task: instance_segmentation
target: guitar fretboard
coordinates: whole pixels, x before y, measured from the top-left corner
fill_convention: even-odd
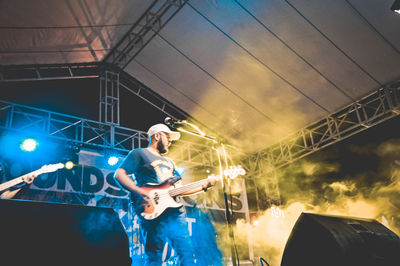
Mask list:
[[[9,188],[19,184],[23,182],[24,182],[23,179],[28,176],[31,175],[37,174],[37,175],[41,174],[41,169],[34,171],[19,177],[6,182],[2,184],[0,184],[0,192],[1,192],[8,189]]]
[[[172,197],[178,196],[186,192],[190,191],[194,189],[205,185],[208,183],[208,179],[204,179],[190,184],[184,185],[184,186],[169,190],[169,195]]]

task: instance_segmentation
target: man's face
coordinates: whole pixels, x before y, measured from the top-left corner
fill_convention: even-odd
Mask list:
[[[157,149],[160,153],[161,154],[166,154],[168,151],[169,147],[171,144],[171,142],[168,134],[163,132],[159,132],[160,136],[159,140],[157,144]]]

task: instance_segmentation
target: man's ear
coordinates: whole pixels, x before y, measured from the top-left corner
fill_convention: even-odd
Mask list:
[[[154,140],[157,141],[161,138],[161,133],[155,133],[153,136]]]

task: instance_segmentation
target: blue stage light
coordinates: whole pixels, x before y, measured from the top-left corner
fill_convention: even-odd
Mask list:
[[[119,160],[119,158],[115,156],[113,156],[113,155],[109,157],[107,161],[107,163],[111,166],[113,166],[117,164]]]
[[[38,144],[38,143],[35,139],[31,138],[27,138],[22,141],[20,145],[21,150],[25,151],[26,152],[31,152],[35,150],[37,148]]]

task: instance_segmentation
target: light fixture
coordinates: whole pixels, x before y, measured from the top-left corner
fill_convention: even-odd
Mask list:
[[[65,164],[65,168],[68,169],[72,169],[74,167],[74,163],[71,161],[67,161]]]
[[[103,150],[103,157],[104,165],[105,167],[114,169],[115,167],[119,165],[123,156],[120,152],[114,149],[109,148]]]
[[[27,138],[23,140],[20,145],[21,150],[27,152],[32,152],[37,149],[38,144],[37,140],[36,140],[32,138]]]
[[[246,172],[245,171],[240,164],[235,166],[230,166],[229,169],[224,170],[224,174],[225,176],[231,178],[229,179],[233,179],[240,175],[245,175]]]
[[[274,218],[278,218],[283,217],[285,216],[283,210],[282,211],[279,207],[275,206],[272,206],[271,209],[271,214]]]
[[[108,157],[107,163],[111,166],[113,166],[117,164],[119,160],[119,158],[117,156],[113,155],[112,155]]]
[[[391,10],[398,14],[400,14],[400,0],[396,0],[391,7]]]

